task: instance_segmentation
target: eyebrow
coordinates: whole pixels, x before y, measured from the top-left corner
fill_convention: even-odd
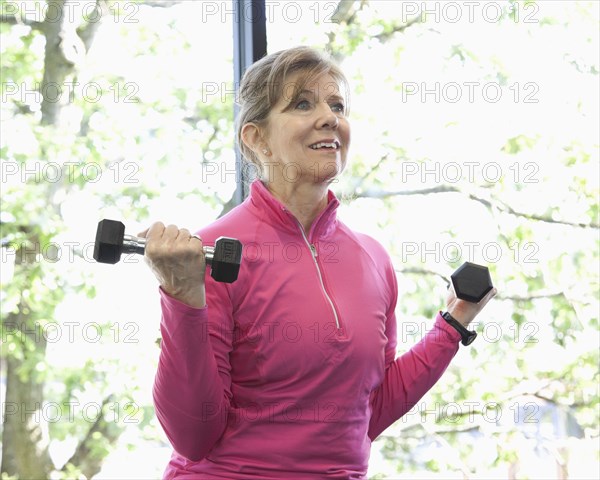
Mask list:
[[[327,97],[328,101],[330,99],[341,101],[345,100],[344,99],[341,95],[337,94],[332,94]],[[303,89],[303,90],[299,92],[298,97],[304,94],[309,94],[313,96],[315,95],[315,92],[312,90]]]

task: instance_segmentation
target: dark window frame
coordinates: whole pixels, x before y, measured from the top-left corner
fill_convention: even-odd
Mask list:
[[[232,0],[234,9],[233,33],[234,85],[236,98],[243,73],[251,64],[265,56],[267,51],[265,0]],[[247,184],[240,152],[236,145],[235,149],[236,165],[236,188],[234,204],[239,206],[248,194]],[[238,106],[234,104],[234,118],[237,118]]]

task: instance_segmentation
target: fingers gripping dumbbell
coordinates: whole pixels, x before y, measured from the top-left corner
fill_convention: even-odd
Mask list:
[[[119,221],[104,219],[98,223],[93,257],[97,262],[113,264],[118,262],[122,254],[132,253],[144,255],[145,251],[146,239],[125,234],[125,225]],[[225,237],[219,237],[216,241],[214,247],[204,246],[203,250],[206,262],[211,266],[211,275],[216,281],[228,283],[232,283],[237,279],[241,263],[242,249],[242,244],[236,239]]]

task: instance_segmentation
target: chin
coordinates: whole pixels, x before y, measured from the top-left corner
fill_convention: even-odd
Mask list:
[[[336,181],[339,176],[343,171],[345,167],[345,162],[341,165],[339,160],[332,161],[321,163],[310,172],[313,176],[315,183],[319,183],[330,184]]]

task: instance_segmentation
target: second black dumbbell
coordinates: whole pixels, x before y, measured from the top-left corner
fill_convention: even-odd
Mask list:
[[[490,274],[487,267],[479,265],[470,262],[466,262],[451,275],[452,284],[457,298],[473,303],[479,303],[493,288]],[[444,312],[442,316],[450,325],[458,331],[461,336],[461,343],[464,345],[470,345],[477,336],[477,332],[469,330],[464,326],[448,312]]]
[[[492,290],[493,286],[489,270],[487,267],[469,262],[465,262],[451,275],[451,279],[457,298],[474,303],[478,303]]]
[[[115,264],[120,260],[122,254],[133,253],[143,255],[145,251],[146,239],[125,234],[125,225],[119,221],[104,219],[98,223],[93,257],[98,262],[102,263]],[[206,261],[211,267],[211,275],[216,281],[228,283],[232,283],[237,279],[241,263],[242,251],[242,245],[239,240],[226,237],[219,237],[216,241],[214,247],[202,246]]]

